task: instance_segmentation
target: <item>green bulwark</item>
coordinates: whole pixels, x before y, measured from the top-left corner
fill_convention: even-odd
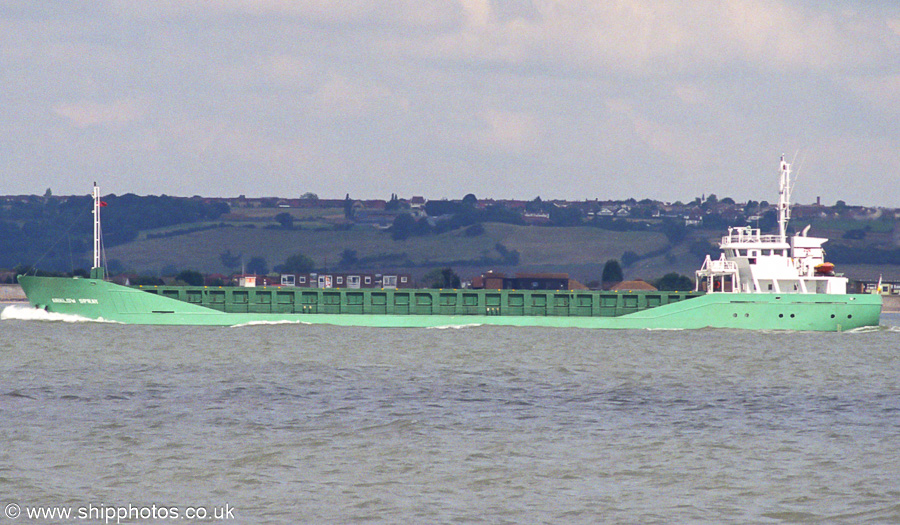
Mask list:
[[[617,317],[701,296],[700,292],[666,292],[654,291],[612,292],[578,291],[457,290],[405,289],[400,290],[370,289],[318,289],[275,287],[260,288],[216,287],[145,286],[137,288],[142,291],[228,313],[295,314],[430,315],[467,316],[471,315],[508,316]]]

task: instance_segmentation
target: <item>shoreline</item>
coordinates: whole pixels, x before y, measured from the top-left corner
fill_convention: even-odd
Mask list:
[[[890,295],[886,295],[888,296],[883,296],[882,313],[900,313],[900,296]]]
[[[27,297],[19,284],[0,284],[0,302],[5,303],[14,303],[27,302]]]

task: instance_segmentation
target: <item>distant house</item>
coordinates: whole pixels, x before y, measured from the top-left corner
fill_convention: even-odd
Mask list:
[[[425,207],[426,201],[423,196],[413,196],[409,202],[410,208],[415,209],[421,209]]]
[[[883,295],[900,295],[900,281],[894,280],[889,281],[881,279],[879,280],[859,280],[855,282],[858,284],[857,292],[869,294],[875,293]]]
[[[354,222],[361,224],[366,224],[381,228],[386,228],[392,225],[398,214],[398,211],[387,211],[383,209],[367,209],[363,208],[354,212]]]
[[[364,209],[371,210],[384,210],[386,206],[387,202],[382,199],[371,199],[362,201]]]
[[[610,290],[620,291],[623,290],[627,291],[638,290],[645,290],[654,291],[658,289],[651,284],[639,279],[637,280],[623,281],[612,286]]]
[[[386,289],[409,288],[413,285],[412,280],[409,274],[390,274],[350,272],[346,273],[318,273],[296,274],[281,274],[280,279],[280,286],[293,286],[307,288],[345,288],[349,289],[372,288],[382,288]]]
[[[536,212],[538,213],[527,212],[523,214],[523,219],[526,224],[550,224],[550,216],[548,213]]]
[[[596,214],[597,216],[606,217],[611,217],[615,215],[615,210],[609,207],[605,206],[604,206],[600,208],[600,209]]]
[[[703,219],[703,213],[698,209],[694,209],[684,216],[685,226],[698,226],[702,225]]]

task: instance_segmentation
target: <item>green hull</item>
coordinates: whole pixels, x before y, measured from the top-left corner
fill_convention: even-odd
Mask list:
[[[129,287],[94,279],[19,276],[19,281],[33,306],[52,312],[130,324],[187,325],[235,325],[258,322],[290,322],[372,327],[434,327],[477,324],[490,325],[592,328],[609,329],[676,329],[725,328],[771,330],[838,331],[880,324],[881,296],[872,295],[778,294],[636,292],[473,290],[375,290],[209,287]]]

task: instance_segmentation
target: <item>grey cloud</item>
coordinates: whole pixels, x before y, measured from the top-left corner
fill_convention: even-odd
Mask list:
[[[500,0],[335,2],[267,1],[179,2],[93,2],[54,4],[6,4],[0,8],[1,124],[9,132],[0,147],[4,172],[0,193],[80,193],[100,175],[113,192],[226,195],[316,192],[324,196],[384,197],[392,193],[459,197],[469,192],[496,197],[647,197],[674,200],[710,193],[742,199],[771,199],[775,160],[781,152],[807,151],[798,200],[824,199],[900,206],[892,192],[900,169],[898,152],[900,9],[891,4],[756,1],[705,2]]]

